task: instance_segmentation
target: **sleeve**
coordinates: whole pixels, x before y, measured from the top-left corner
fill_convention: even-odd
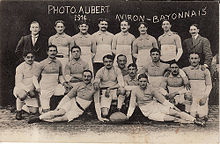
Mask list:
[[[211,75],[208,69],[206,69],[205,72],[205,79],[206,85],[205,94],[204,92],[205,97],[208,97],[211,91],[212,87]]]
[[[16,47],[15,53],[18,58],[21,58],[23,54],[24,44],[24,37],[22,36],[18,43]]]
[[[89,70],[89,66],[88,63],[85,63],[84,66],[84,70]],[[91,69],[91,71],[92,71],[92,70]]]
[[[135,109],[136,105],[136,89],[134,89],[133,91],[132,89],[130,100],[128,109],[127,113],[127,117],[131,117]]]
[[[160,86],[161,88],[166,89],[167,85],[167,77],[163,77],[162,82],[161,80]]]
[[[48,45],[52,45],[52,38],[53,40],[52,35],[48,40]]]
[[[137,39],[135,40],[134,41],[132,45],[132,49],[133,47],[132,52],[133,56],[136,58],[137,58],[138,52]]]
[[[101,70],[100,68],[96,74],[94,81],[94,83],[97,83],[95,82],[100,83],[102,76],[102,69],[103,71],[102,67]]]
[[[147,65],[143,66],[138,72],[138,74],[142,74],[148,72],[147,67]]]
[[[125,86],[123,76],[121,72],[121,70],[117,69],[116,70],[117,76],[117,80],[120,87],[124,87]]]
[[[64,70],[64,75],[71,75],[70,72],[70,63],[67,63]]]
[[[204,65],[205,64],[207,64],[210,68],[212,59],[213,58],[212,53],[210,46],[210,44],[209,40],[205,38],[205,40],[203,42],[203,53],[205,57]]]
[[[152,38],[152,44],[153,48],[158,48],[157,40],[153,37]]]
[[[179,35],[176,35],[175,40],[176,45],[177,49],[177,52],[176,59],[174,60],[178,61],[182,55],[183,51],[182,48],[181,39]]]
[[[75,36],[72,36],[70,39],[70,51],[72,47],[76,45],[75,40]]]
[[[38,78],[40,75],[44,67],[44,63],[43,62],[39,62],[41,63],[35,67],[34,72],[34,76],[36,76]]]
[[[78,85],[74,87],[70,90],[70,91],[66,96],[70,98],[76,97],[77,96],[77,92],[79,85]]]
[[[117,36],[118,38],[117,34],[113,36],[112,47],[112,51],[115,55],[116,51],[117,39]]]
[[[96,48],[97,50],[96,44],[97,46],[96,39],[96,38],[94,34],[92,35],[91,36],[91,51],[93,55],[93,57],[96,53]]]
[[[161,41],[160,43],[161,36],[159,36],[158,39],[158,47],[161,51]]]
[[[15,86],[17,86],[22,89],[28,92],[28,90],[25,85],[24,85],[22,81],[24,76],[22,71],[22,67],[20,66],[19,65],[16,69],[15,82]]]

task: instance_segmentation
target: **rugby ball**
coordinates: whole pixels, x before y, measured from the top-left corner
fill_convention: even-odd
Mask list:
[[[114,123],[123,122],[127,120],[127,117],[124,113],[120,112],[116,112],[112,114],[111,115],[109,118],[111,122],[116,122]]]

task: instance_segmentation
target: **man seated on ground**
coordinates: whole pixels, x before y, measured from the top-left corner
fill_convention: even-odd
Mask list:
[[[103,58],[104,67],[100,68],[96,74],[94,82],[94,87],[97,92],[95,94],[101,96],[101,110],[103,117],[107,117],[109,114],[109,110],[111,106],[112,102],[112,100],[118,100],[118,103],[120,103],[121,99],[120,100],[121,96],[120,95],[123,93],[124,89],[124,82],[122,74],[120,69],[116,67],[113,66],[113,56],[111,55],[105,55]],[[117,92],[119,96],[117,97]]]
[[[150,120],[159,121],[171,121],[183,123],[193,123],[204,126],[204,121],[197,120],[197,119],[186,113],[181,111],[177,108],[171,103],[165,99],[163,95],[156,89],[154,89],[149,85],[148,84],[148,78],[146,74],[140,74],[138,77],[139,86],[136,88],[132,90],[130,102],[129,107],[127,114],[127,118],[129,119],[132,115],[137,103],[137,105],[140,109],[144,116],[149,118]],[[153,98],[154,96],[157,100],[156,102]]]
[[[184,105],[185,108],[182,109],[189,113],[190,111],[190,106],[192,101],[192,97],[190,92],[189,89],[189,84],[187,76],[185,77],[181,77],[179,73],[179,67],[176,62],[174,62],[170,64],[171,73],[169,73],[169,75],[163,79],[160,85],[160,92],[171,102],[175,105],[182,110],[180,107],[182,106],[180,105]],[[168,90],[168,94],[167,92],[166,90]]]
[[[91,103],[94,97],[94,99],[97,116],[100,121],[109,121],[106,119],[101,117],[101,112],[99,103],[99,99],[98,95],[94,96],[95,91],[93,86],[91,82],[92,76],[92,72],[89,70],[84,70],[82,76],[82,80],[84,81],[77,83],[77,84],[68,94],[64,96],[60,103],[54,111],[50,111],[41,115],[38,117],[34,117],[29,120],[28,123],[32,123],[41,121],[54,122],[68,121],[69,122],[77,118],[83,114],[85,110]]]
[[[192,104],[190,110],[190,114],[195,117],[198,117],[205,120],[206,122],[208,119],[208,105],[209,95],[211,91],[212,87],[212,83],[210,73],[208,69],[204,69],[200,64],[200,56],[198,53],[194,53],[194,52],[189,55],[189,61],[191,65],[187,67],[184,67],[183,69],[186,73],[189,79],[190,84],[191,88],[192,98]]]
[[[82,82],[82,73],[84,70],[88,70],[89,68],[88,63],[82,60],[80,56],[81,56],[81,48],[78,46],[74,46],[71,48],[72,60],[65,66],[65,70],[64,72],[66,80],[70,82],[69,83],[73,88],[78,82]]]
[[[34,61],[34,55],[32,51],[25,51],[23,54],[24,62],[17,66],[16,70],[15,81],[15,87],[13,92],[15,97],[16,97],[16,107],[17,111],[16,114],[16,118],[17,120],[21,120],[22,118],[22,109],[29,113],[33,113],[34,114],[38,112],[38,108],[39,104],[38,99],[38,94],[35,90],[35,88],[33,84],[33,80],[32,79],[34,71],[33,71],[39,64],[39,63]]]
[[[55,45],[49,45],[47,50],[48,58],[40,62],[39,66],[34,72],[33,81],[37,91],[40,92],[40,102],[42,110],[42,112],[46,112],[50,110],[50,98],[54,95],[63,95],[65,91],[65,88],[63,87],[69,88],[70,86],[66,81],[62,73],[62,66],[61,62],[57,59],[56,60],[57,48]],[[38,79],[41,75],[40,83],[38,83]],[[63,85],[64,87],[61,86]]]
[[[128,65],[128,73],[125,77],[124,75],[125,89],[125,94],[121,96],[123,96],[125,97],[122,97],[122,101],[121,102],[123,103],[118,104],[118,110],[120,111],[122,107],[124,101],[125,101],[125,104],[126,108],[127,108],[129,104],[130,96],[132,89],[133,89],[138,86],[137,74],[138,68],[137,70],[137,65],[134,63],[132,63]],[[124,98],[124,100],[123,99]]]
[[[122,75],[124,76],[128,74],[128,70],[126,65],[127,63],[127,57],[125,55],[121,54],[117,56],[117,66],[115,67],[118,67],[121,71]]]
[[[162,63],[160,59],[161,55],[160,50],[157,48],[153,48],[150,50],[150,54],[152,61],[149,62],[137,73],[141,74],[145,73],[147,74],[149,79],[149,83],[154,87],[159,87],[162,80],[163,80],[163,76],[169,74],[170,70],[169,68],[169,64],[163,63]],[[180,69],[180,73],[179,71],[181,77],[185,77],[187,75],[183,72],[184,71]]]

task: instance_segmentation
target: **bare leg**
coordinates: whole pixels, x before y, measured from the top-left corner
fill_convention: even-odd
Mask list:
[[[64,115],[63,116],[59,116],[49,120],[44,120],[50,122],[55,122],[68,121],[67,117]]]
[[[194,117],[184,112],[179,112],[173,109],[170,109],[169,112],[169,114],[175,116],[176,117],[180,117],[180,118],[188,121],[192,121],[192,122],[196,119]]]
[[[123,95],[119,95],[118,98],[117,108],[120,109],[122,108],[123,103],[125,99],[125,96]]]

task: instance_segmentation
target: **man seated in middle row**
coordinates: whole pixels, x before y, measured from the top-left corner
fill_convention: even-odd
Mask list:
[[[189,81],[187,77],[181,77],[179,73],[179,67],[176,62],[174,62],[170,64],[171,73],[168,76],[163,79],[160,85],[160,92],[171,102],[179,108],[183,105],[185,106],[185,109],[182,109],[189,113],[190,111],[190,107],[192,100],[191,92],[189,90]],[[168,90],[168,94],[167,92]]]
[[[117,98],[119,102],[117,103],[120,103],[121,99],[120,100],[121,96],[120,96],[123,92],[124,88],[124,82],[122,74],[120,69],[116,67],[113,66],[113,56],[111,55],[105,55],[103,58],[104,67],[101,68],[96,74],[94,82],[94,87],[97,92],[96,93],[96,94],[101,96],[101,110],[103,117],[107,117],[108,116],[112,101],[113,100],[117,100]],[[117,97],[117,92],[119,95],[118,99]]]

